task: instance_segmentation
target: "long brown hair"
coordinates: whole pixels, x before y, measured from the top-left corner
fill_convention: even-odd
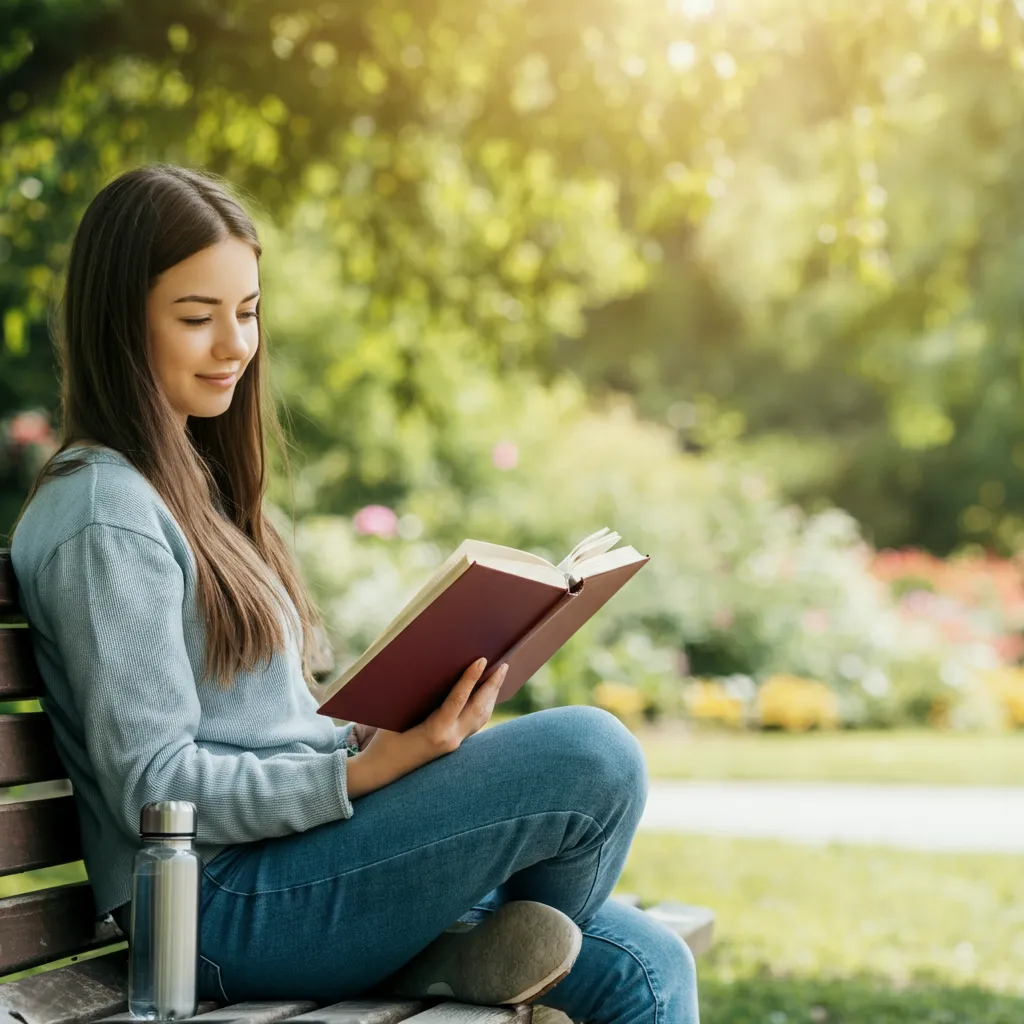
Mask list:
[[[64,292],[53,327],[60,359],[62,430],[60,447],[38,474],[25,506],[48,477],[72,472],[84,465],[81,460],[54,458],[76,442],[90,439],[119,452],[150,482],[169,507],[193,551],[206,630],[206,673],[222,685],[230,685],[238,670],[252,670],[285,645],[283,618],[301,629],[304,677],[311,684],[319,616],[301,581],[284,542],[262,509],[268,479],[265,429],[274,436],[287,462],[280,425],[263,387],[264,333],[260,323],[258,348],[236,386],[229,409],[214,418],[189,417],[185,433],[153,376],[148,352],[146,310],[147,293],[160,274],[199,251],[231,236],[251,244],[258,261],[262,251],[253,222],[220,178],[162,162],[131,170],[107,184],[87,206],[72,243]],[[282,584],[299,616],[296,624],[279,591]],[[224,518],[215,507],[218,500],[228,517]]]

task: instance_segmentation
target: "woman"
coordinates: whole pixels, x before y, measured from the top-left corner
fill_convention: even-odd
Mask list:
[[[140,807],[153,799],[185,799],[197,804],[202,858],[200,995],[223,1000],[304,997],[330,1002],[362,994],[437,995],[484,1003],[537,999],[587,1021],[688,1024],[698,1019],[693,959],[677,936],[640,911],[609,900],[643,809],[647,772],[639,744],[610,714],[586,706],[546,710],[484,731],[504,672],[470,666],[437,713],[404,734],[335,724],[316,713],[309,664],[317,615],[279,536],[261,509],[267,480],[263,429],[277,429],[262,395],[259,242],[252,222],[225,186],[213,177],[161,163],[127,172],[106,186],[87,208],[73,242],[61,314],[63,445],[41,474],[15,529],[11,550],[57,744],[76,792],[87,868],[101,915],[111,912],[126,931]]]

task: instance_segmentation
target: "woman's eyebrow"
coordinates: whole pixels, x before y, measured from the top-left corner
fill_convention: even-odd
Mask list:
[[[215,305],[219,305],[223,304],[221,299],[217,298],[197,295],[189,295],[173,300],[174,303],[195,302]],[[243,303],[259,297],[259,291],[257,290],[241,300]]]

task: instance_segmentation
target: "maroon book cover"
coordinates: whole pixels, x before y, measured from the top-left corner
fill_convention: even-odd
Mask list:
[[[473,563],[349,681],[319,707],[320,714],[400,732],[419,724],[442,703],[464,670],[480,656],[488,659],[488,672],[506,659],[510,667],[497,700],[506,701],[630,578],[646,563],[646,559],[585,579],[574,591]]]

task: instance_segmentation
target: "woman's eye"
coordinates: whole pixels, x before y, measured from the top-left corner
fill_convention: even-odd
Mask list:
[[[182,322],[195,326],[206,324],[212,322],[212,317],[206,317],[204,318],[182,318]],[[257,320],[259,316],[258,311],[246,311],[239,314],[240,318],[251,320]]]

